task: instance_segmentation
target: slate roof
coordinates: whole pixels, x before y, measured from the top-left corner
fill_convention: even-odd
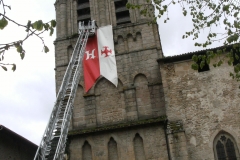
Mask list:
[[[202,55],[206,53],[207,51],[211,50],[215,51],[217,50],[226,48],[226,50],[230,50],[231,49],[233,45],[230,45],[226,46],[222,46],[214,48],[206,49],[207,50],[202,50],[191,52],[186,53],[178,55],[170,56],[162,58],[160,58],[156,61],[159,62],[170,63],[174,62],[187,60],[191,59],[193,55]]]
[[[3,134],[14,137],[15,138],[20,141],[25,143],[26,145],[26,143],[32,146],[33,147],[37,148],[38,146],[32,142],[23,137],[16,133],[4,126],[0,124],[0,134]]]

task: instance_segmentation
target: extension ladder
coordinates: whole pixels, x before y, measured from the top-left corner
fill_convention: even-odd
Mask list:
[[[86,27],[83,22],[79,22],[79,37],[76,44],[70,61],[64,76],[61,86],[57,95],[56,101],[53,109],[47,126],[35,156],[34,160],[62,160],[64,155],[68,131],[73,110],[73,106],[74,100],[76,93],[78,84],[80,79],[80,75],[82,72],[82,62],[88,37],[95,34],[96,26],[94,21],[90,21]]]

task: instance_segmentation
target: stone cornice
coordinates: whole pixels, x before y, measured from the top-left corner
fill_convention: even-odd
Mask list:
[[[98,127],[82,129],[74,130],[69,131],[68,136],[82,135],[85,134],[94,133],[98,132],[114,130],[118,129],[122,129],[131,127],[147,125],[152,124],[164,122],[167,120],[167,116],[159,116],[161,117],[149,119],[136,121],[123,123],[111,125],[106,125]]]

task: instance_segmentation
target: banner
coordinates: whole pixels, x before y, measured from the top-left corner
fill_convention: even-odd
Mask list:
[[[87,92],[94,84],[97,79],[100,75],[100,69],[98,53],[97,38],[97,36],[92,37],[88,38],[87,44],[86,45],[84,57],[83,61],[84,75],[85,91]]]
[[[87,91],[92,87],[99,76],[101,75],[107,79],[111,82],[117,87],[118,82],[117,71],[116,63],[114,46],[113,39],[112,26],[108,25],[110,26],[105,26],[98,29],[96,34],[94,37],[90,37],[88,40],[85,51],[84,60],[84,74],[85,88],[85,92],[89,92]]]

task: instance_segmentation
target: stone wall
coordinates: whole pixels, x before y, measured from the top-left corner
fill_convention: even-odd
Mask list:
[[[101,125],[113,123],[120,123],[124,122],[149,118],[157,117],[165,114],[164,100],[164,96],[160,79],[160,75],[157,69],[158,68],[156,60],[153,55],[157,58],[157,53],[154,53],[154,50],[150,50],[127,54],[120,55],[116,57],[117,61],[117,65],[119,80],[119,84],[117,88],[112,84],[104,78],[100,78],[95,85],[88,94],[85,94],[82,87],[83,81],[80,81],[79,85],[79,89],[75,100],[73,122],[73,129],[77,129],[83,127],[101,126]],[[144,61],[145,56],[146,57],[150,58],[146,61]]]
[[[57,39],[65,38],[65,37],[78,33],[77,14],[77,9],[78,5],[76,0],[56,0],[55,5],[56,10],[57,32]],[[116,20],[115,9],[115,5],[113,0],[89,0],[90,4],[91,16],[91,20],[95,20],[97,23],[99,27],[112,24],[114,27],[117,26]],[[147,22],[152,19],[149,17],[141,16],[139,10],[130,10],[130,18],[132,23],[138,23]],[[129,2],[135,3],[138,4],[142,4],[146,2],[142,0],[129,0]]]
[[[239,149],[240,145],[240,112],[239,108],[240,100],[240,94],[239,83],[230,78],[229,73],[234,68],[225,64],[220,67],[215,68],[210,65],[210,71],[198,72],[191,69],[192,60],[188,60],[186,61],[167,63],[160,62],[160,69],[162,76],[165,98],[166,113],[170,122],[181,120],[183,124],[183,128],[185,132],[176,133],[175,135],[184,133],[184,137],[186,138],[187,154],[189,159],[199,160],[201,159],[210,160],[214,160],[213,141],[215,137],[220,131],[224,131],[230,134],[235,140]],[[172,154],[173,159],[187,159],[186,154],[181,156]],[[178,142],[173,142],[177,140],[172,137],[170,141],[173,149]]]
[[[119,80],[119,84],[117,88],[112,84],[103,78],[100,78],[87,94],[84,91],[84,86],[83,75],[81,76],[76,98],[75,98],[73,118],[71,129],[77,129],[87,127],[99,126],[112,123],[120,123],[130,121],[157,117],[165,114],[164,100],[164,96],[161,81],[161,76],[159,72],[157,60],[162,55],[159,40],[157,25],[155,24],[149,25],[146,23],[141,23],[137,24],[130,24],[120,27],[115,27],[113,31],[114,35],[117,68]],[[71,37],[69,38],[61,39],[57,39],[55,43],[56,83],[56,90],[58,92],[73,49],[77,38]]]
[[[118,89],[104,78],[100,78],[90,91],[86,94],[83,89],[84,87],[83,76],[79,83],[79,88],[75,100],[73,118],[73,129],[84,127],[88,127],[111,123],[136,120],[160,116],[161,115],[165,115],[164,96],[161,82],[161,78],[156,60],[159,56],[159,50],[157,48],[146,50],[142,49],[135,51],[116,54],[116,58],[119,81]],[[74,46],[75,39],[67,39],[69,40],[58,41],[55,46],[56,48],[56,87],[58,91],[69,60],[68,51],[70,47],[68,46]]]
[[[88,134],[77,136],[69,136],[70,145],[68,147],[68,151],[70,155],[69,159],[74,160],[113,160],[117,159],[122,160],[167,160],[168,158],[167,152],[166,141],[163,128],[158,125],[152,125],[152,126],[137,128],[133,128],[125,130],[112,131],[96,133]]]

